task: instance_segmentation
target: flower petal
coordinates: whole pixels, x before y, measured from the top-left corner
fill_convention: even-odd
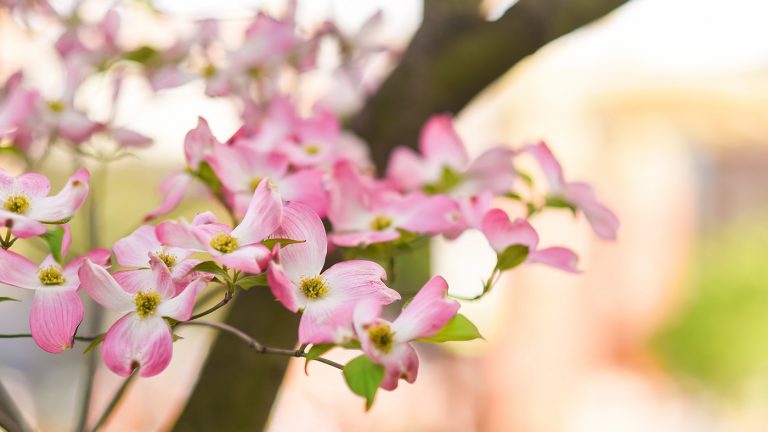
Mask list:
[[[105,307],[116,312],[126,312],[134,309],[133,296],[126,292],[104,268],[95,264],[87,258],[79,270],[80,285],[93,300]]]
[[[509,218],[505,212],[499,209],[491,209],[484,217],[482,223],[482,231],[492,247],[497,253],[501,253],[508,247],[512,245],[523,245],[528,246],[530,251],[535,250],[538,244],[538,235],[532,226],[525,219],[516,219],[513,223]]]
[[[297,285],[302,277],[310,277],[319,275],[324,265],[327,251],[327,239],[324,227],[320,218],[310,207],[298,202],[292,202],[285,206],[283,222],[279,229],[272,236],[276,238],[286,238],[305,241],[301,243],[288,245],[280,250],[280,263],[289,279]]]
[[[458,205],[452,199],[445,195],[425,196],[420,193],[412,193],[405,196],[393,210],[394,221],[396,225],[409,231],[418,233],[437,234],[452,228],[460,217]]]
[[[61,221],[72,217],[81,206],[87,197],[89,190],[89,174],[86,169],[80,168],[74,173],[65,186],[57,195],[53,196],[37,198],[33,200],[29,209],[25,214],[29,217],[38,221],[51,223]]]
[[[441,276],[433,276],[421,289],[407,306],[403,310],[400,315],[393,323],[392,328],[395,334],[395,340],[403,342],[432,336],[444,326],[449,320],[455,316],[460,306],[455,300],[447,299],[448,284]]]
[[[395,230],[388,230],[384,231],[367,231],[345,232],[336,232],[329,234],[329,238],[332,243],[338,246],[347,247],[364,247],[371,244],[387,242],[398,239],[400,237],[400,233]]]
[[[328,196],[323,183],[323,175],[322,171],[314,169],[302,169],[286,176],[280,180],[279,189],[283,199],[290,202],[296,201],[308,205],[321,217],[326,216]]]
[[[451,115],[437,115],[430,118],[425,125],[422,130],[419,143],[419,147],[421,152],[427,160],[459,170],[462,170],[469,160],[464,146],[453,127],[453,121]]]
[[[197,126],[186,134],[184,144],[184,149],[187,166],[193,170],[197,170],[205,155],[218,141],[213,135],[206,120],[202,117],[198,117],[198,122]]]
[[[265,179],[258,186],[255,191],[246,213],[241,223],[233,230],[231,235],[237,239],[240,245],[244,245],[256,243],[261,241],[274,232],[281,224],[283,217],[283,205],[281,196],[271,182]]]
[[[598,200],[593,189],[589,184],[575,182],[566,184],[565,196],[567,200],[571,202],[583,211],[593,230],[600,238],[607,240],[615,240],[620,223],[618,217],[608,208],[600,202]]]
[[[155,253],[149,253],[149,262],[152,273],[154,277],[154,282],[151,286],[147,288],[151,291],[157,292],[163,300],[171,298],[176,294],[176,286],[172,275],[169,268],[167,266]]]
[[[10,228],[13,235],[19,238],[27,238],[39,236],[47,231],[47,228],[43,224],[28,217],[0,209],[0,226]]]
[[[269,264],[267,271],[267,279],[271,290],[276,299],[285,307],[292,312],[297,312],[299,308],[298,301],[297,289],[293,282],[289,279],[282,265],[274,261]],[[280,256],[279,250],[276,256]]]
[[[118,375],[127,376],[138,366],[141,377],[150,377],[158,374],[164,370],[170,362],[172,355],[172,339],[170,327],[160,316],[154,316],[140,319],[136,313],[129,313],[113,324],[106,334],[101,350],[104,362],[108,368]]]
[[[154,226],[145,225],[140,227],[128,236],[118,240],[113,246],[113,250],[117,261],[121,266],[128,267],[146,267],[148,264],[148,253],[152,252],[157,253],[162,250],[162,246],[156,235]]]
[[[578,256],[570,249],[562,247],[551,247],[530,252],[526,261],[528,263],[539,263],[548,265],[572,273],[579,273],[578,265]]]
[[[365,299],[377,301],[383,304],[388,304],[400,298],[400,294],[390,288],[383,282],[387,277],[385,269],[375,262],[363,260],[350,260],[335,264],[322,273],[322,277],[329,287],[327,298],[334,299],[352,300],[355,302]]]
[[[204,278],[198,278],[189,283],[176,297],[167,300],[160,303],[157,310],[157,315],[165,317],[169,317],[179,321],[188,321],[192,314],[195,304],[196,297],[203,289],[207,287],[207,280]]]
[[[394,344],[395,345],[390,353],[384,359],[383,364],[385,368],[385,373],[384,378],[381,384],[381,388],[385,390],[391,391],[396,389],[400,378],[404,379],[409,383],[414,383],[418,375],[419,361],[418,355],[412,345],[407,343]]]
[[[241,247],[230,253],[217,255],[212,256],[215,260],[222,265],[235,269],[243,271],[248,273],[257,274],[261,273],[266,266],[271,256],[270,250],[262,244],[253,244]]]
[[[553,193],[557,194],[562,192],[565,182],[561,166],[545,142],[542,141],[534,145],[526,146],[524,150],[531,154],[538,162],[542,169]]]
[[[40,289],[35,292],[29,318],[32,336],[36,343],[44,350],[51,353],[59,353],[72,347],[74,342],[74,335],[83,318],[84,311],[82,301],[75,290],[52,290]]]
[[[426,184],[439,180],[439,178],[428,178],[429,169],[425,165],[425,163],[420,155],[411,149],[406,147],[398,147],[393,152],[390,158],[387,170],[387,179],[396,185],[400,190],[407,191],[412,191],[417,190]]]
[[[144,216],[144,221],[148,221],[167,214],[176,208],[182,200],[189,186],[196,179],[184,171],[180,171],[171,175],[163,180],[158,188],[163,198],[163,200],[158,208]]]
[[[0,249],[0,282],[21,288],[36,289],[42,286],[38,277],[39,269],[38,265],[19,254],[4,249]]]
[[[42,174],[34,173],[28,173],[19,176],[15,180],[14,189],[15,187],[16,192],[21,193],[29,197],[45,197],[49,194],[51,186],[48,178]]]

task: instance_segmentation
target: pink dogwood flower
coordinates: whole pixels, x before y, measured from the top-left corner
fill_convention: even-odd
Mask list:
[[[607,240],[615,240],[620,223],[618,217],[608,208],[598,200],[591,185],[581,182],[567,182],[564,178],[562,168],[547,145],[543,141],[533,145],[527,146],[525,150],[537,160],[545,174],[550,188],[550,195],[561,198],[582,211],[592,227],[593,231],[600,237]]]
[[[445,195],[428,196],[420,192],[403,194],[376,183],[373,179],[362,177],[350,163],[342,162],[335,165],[331,187],[331,197],[328,215],[335,231],[329,236],[333,243],[340,246],[351,247],[365,246],[369,244],[397,240],[401,235],[401,230],[425,234],[438,234],[450,229],[456,222],[458,217],[458,206]]]
[[[254,274],[261,273],[272,255],[267,247],[260,243],[278,228],[283,218],[283,206],[281,196],[267,178],[257,186],[241,224],[233,229],[228,225],[220,223],[212,213],[208,212],[198,215],[191,224],[185,221],[175,222],[169,221],[161,223],[155,230],[158,238],[163,245],[206,252],[221,265]]]
[[[0,248],[0,283],[35,291],[29,318],[30,327],[33,339],[43,350],[52,353],[59,353],[72,347],[76,331],[83,318],[83,305],[77,292],[80,287],[78,272],[85,259],[94,260],[99,266],[108,266],[110,259],[110,252],[104,249],[97,249],[62,266],[54,260],[53,255],[48,255],[39,265],[18,254]]]
[[[427,282],[393,322],[380,318],[382,307],[380,303],[365,301],[358,304],[354,312],[354,325],[356,334],[366,355],[375,362],[384,366],[386,372],[380,387],[386,390],[393,390],[397,388],[399,379],[403,379],[412,384],[417,378],[419,362],[418,355],[410,342],[423,338],[433,336],[455,316],[460,306],[458,302],[446,298],[448,287],[447,283],[441,276],[435,276]]]
[[[355,260],[340,262],[322,272],[327,250],[327,240],[322,221],[312,209],[303,204],[294,202],[287,205],[282,225],[272,236],[305,241],[304,243],[292,244],[278,250],[275,258],[269,265],[267,274],[269,284],[274,295],[291,312],[303,311],[299,327],[299,342],[304,343],[341,343],[353,337],[352,318],[355,305],[365,299],[383,304],[388,304],[400,298],[399,294],[385,285],[386,273],[381,266],[371,261]]]
[[[89,189],[89,172],[83,168],[77,170],[58,194],[53,196],[48,196],[50,189],[50,182],[43,174],[31,173],[24,174],[14,177],[0,167],[0,225],[10,228],[13,235],[20,238],[34,237],[45,232],[46,228],[42,223],[62,223],[70,219],[81,206],[87,197]]]
[[[152,284],[135,286],[118,283],[105,269],[96,265],[89,260],[84,261],[79,273],[82,286],[92,299],[106,308],[123,315],[107,331],[101,349],[102,356],[107,367],[115,373],[122,376],[129,376],[135,368],[139,368],[140,376],[147,377],[157,375],[165,369],[171,360],[173,348],[172,331],[164,316],[179,321],[186,321],[191,317],[197,293],[207,285],[205,278],[198,278],[192,281],[179,293],[170,271],[164,262],[156,255],[150,254],[150,265],[153,277]]]
[[[578,257],[572,250],[562,247],[551,247],[543,249],[538,248],[539,238],[537,233],[527,220],[518,218],[513,223],[506,213],[499,209],[492,209],[484,217],[482,223],[482,231],[491,246],[498,254],[502,254],[509,246],[520,245],[528,247],[527,263],[541,263],[569,272],[576,273],[581,272],[577,267]]]

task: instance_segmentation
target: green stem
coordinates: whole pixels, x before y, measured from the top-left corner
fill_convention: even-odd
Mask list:
[[[220,302],[208,309],[192,316],[189,320],[195,320],[199,318],[203,317],[215,311],[224,306],[231,301],[234,296],[231,291],[227,290],[224,297]]]
[[[126,378],[121,386],[113,397],[109,404],[91,431],[92,432],[96,432],[102,427],[114,410],[120,401],[130,384],[137,375],[138,377],[138,368],[135,368],[130,375]]]
[[[32,335],[28,333],[19,333],[17,334],[0,334],[0,339],[28,338],[32,338]],[[87,342],[91,342],[100,336],[82,337],[84,336],[75,336],[74,339],[80,341]]]

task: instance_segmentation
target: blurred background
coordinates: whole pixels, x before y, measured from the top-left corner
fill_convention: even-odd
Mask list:
[[[768,424],[768,168],[768,3],[762,0],[631,0],[598,20],[550,42],[494,80],[459,113],[459,132],[474,156],[499,142],[515,146],[544,138],[559,157],[569,178],[588,180],[622,221],[618,242],[598,242],[584,220],[574,220],[567,211],[546,214],[533,220],[545,246],[557,241],[578,251],[584,273],[576,276],[533,265],[513,271],[484,301],[461,306],[485,336],[485,340],[446,346],[419,346],[422,364],[418,381],[392,392],[380,392],[372,412],[364,413],[361,401],[349,391],[336,370],[312,364],[306,377],[302,360],[291,362],[267,424],[270,431],[767,431]],[[239,127],[237,112],[225,101],[206,98],[197,82],[155,95],[144,83],[127,80],[118,121],[155,139],[155,145],[113,165],[97,180],[105,184],[105,238],[109,243],[127,234],[160,201],[152,192],[163,177],[183,166],[182,137],[204,115],[217,137],[224,140]],[[31,340],[3,341],[0,350],[0,376],[32,425],[41,430],[71,430],[83,377],[80,348],[56,357],[39,350]],[[135,382],[107,430],[169,430],[195,384],[213,335],[197,329],[183,329],[170,367],[160,376]],[[332,18],[353,33],[378,8],[385,16],[377,38],[403,50],[425,17],[420,1],[300,0],[299,19],[309,22]],[[474,295],[493,264],[493,254],[480,234],[466,233],[454,243],[436,239],[432,246],[432,273],[446,276],[453,294]],[[19,68],[54,93],[58,84],[50,75],[50,40],[29,35],[6,15],[0,15],[0,81]],[[183,26],[183,20],[229,16],[233,33],[257,8],[280,8],[280,1],[157,1],[156,6]],[[1,333],[26,332],[26,309],[2,306],[0,320]],[[98,372],[94,407],[104,406],[121,381],[105,369]],[[54,154],[43,169],[61,185],[70,171],[70,161]],[[482,10],[490,20],[516,8],[514,1],[485,1]],[[95,112],[109,90],[95,83],[81,102]],[[190,216],[207,204],[190,199],[171,216]],[[3,169],[18,169],[11,160],[0,159]],[[345,352],[332,352],[329,357],[345,361]],[[254,356],[243,347],[241,356]]]

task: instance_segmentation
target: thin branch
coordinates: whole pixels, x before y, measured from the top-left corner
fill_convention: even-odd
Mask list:
[[[232,291],[226,290],[224,298],[220,302],[208,309],[204,311],[194,315],[190,319],[190,321],[203,317],[215,311],[224,306],[232,300],[233,296]]]
[[[91,432],[96,432],[102,427],[114,410],[123,396],[132,380],[138,375],[138,368],[134,368],[131,374],[126,378],[121,386],[113,397],[109,404],[93,428]]]
[[[261,354],[268,354],[306,358],[307,354],[301,350],[294,350],[269,347],[264,345],[244,332],[234,327],[224,323],[209,321],[189,321],[179,323],[178,326],[186,326],[190,325],[195,326],[200,326],[212,328],[229,333],[241,339],[251,348]],[[343,371],[344,366],[333,361],[320,357],[312,359]]]
[[[33,336],[29,333],[18,333],[16,334],[0,334],[0,339],[7,338],[7,339],[22,338],[30,338]],[[74,336],[74,339],[78,341],[91,342],[101,335],[95,336]]]

